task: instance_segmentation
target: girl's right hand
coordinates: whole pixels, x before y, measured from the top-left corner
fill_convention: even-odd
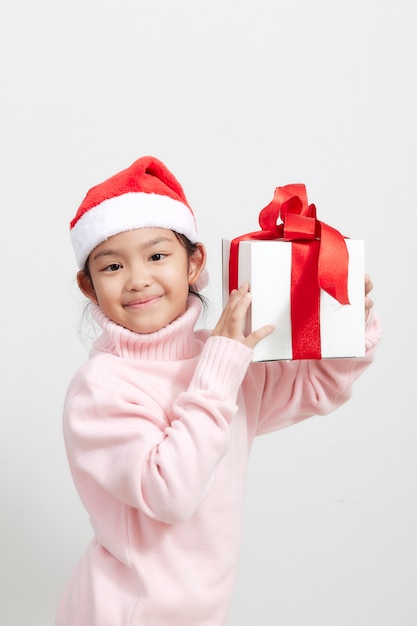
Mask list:
[[[238,289],[231,292],[229,300],[225,307],[221,316],[212,333],[213,336],[223,336],[238,341],[252,349],[264,338],[273,332],[275,326],[267,325],[262,327],[245,336],[243,331],[246,314],[251,302],[251,296],[248,283],[243,283]]]

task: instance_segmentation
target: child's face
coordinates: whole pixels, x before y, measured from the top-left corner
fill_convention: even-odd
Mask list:
[[[99,305],[108,318],[126,328],[139,333],[150,333],[161,329],[185,312],[190,285],[195,283],[205,264],[205,251],[202,244],[198,244],[197,251],[190,257],[184,247],[172,231],[160,228],[141,228],[114,235],[93,250],[89,258],[89,268],[91,280],[81,271],[78,275],[78,283],[82,291],[90,300]]]

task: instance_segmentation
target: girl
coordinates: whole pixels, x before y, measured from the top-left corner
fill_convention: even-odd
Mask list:
[[[67,393],[64,412],[64,434],[71,471],[81,499],[90,516],[94,532],[93,540],[69,581],[58,610],[56,626],[222,626],[226,624],[238,559],[247,460],[254,437],[295,423],[310,416],[330,412],[349,398],[353,381],[369,366],[381,332],[368,295],[372,284],[366,279],[365,296],[367,353],[365,359],[251,363],[253,347],[273,330],[269,325],[244,336],[243,321],[250,302],[249,287],[246,283],[233,293],[213,331],[194,331],[202,307],[198,291],[204,283],[206,252],[197,235],[194,217],[179,183],[158,159],[145,157],[89,191],[71,224],[71,236],[79,267],[78,286],[92,303],[92,314],[103,332],[94,345],[89,360],[75,375]]]

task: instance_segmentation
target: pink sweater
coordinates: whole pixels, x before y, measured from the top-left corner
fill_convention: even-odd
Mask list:
[[[162,330],[148,335],[135,334],[109,321],[96,306],[93,315],[104,332],[95,344],[89,360],[76,374],[65,397],[64,432],[70,466],[78,492],[91,519],[95,536],[68,584],[58,610],[56,626],[221,626],[226,623],[236,572],[240,540],[247,460],[254,437],[292,424],[314,414],[326,414],[350,398],[352,383],[370,363],[381,332],[376,317],[367,326],[367,358],[351,360],[251,363],[251,350],[236,341],[193,330],[201,310],[200,301],[191,297],[187,313]]]

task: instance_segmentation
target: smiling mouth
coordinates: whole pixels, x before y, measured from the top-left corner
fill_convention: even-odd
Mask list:
[[[130,303],[125,304],[123,308],[134,309],[140,309],[145,308],[149,306],[151,306],[158,301],[161,297],[162,296],[153,296],[145,299],[137,300],[134,301]]]

